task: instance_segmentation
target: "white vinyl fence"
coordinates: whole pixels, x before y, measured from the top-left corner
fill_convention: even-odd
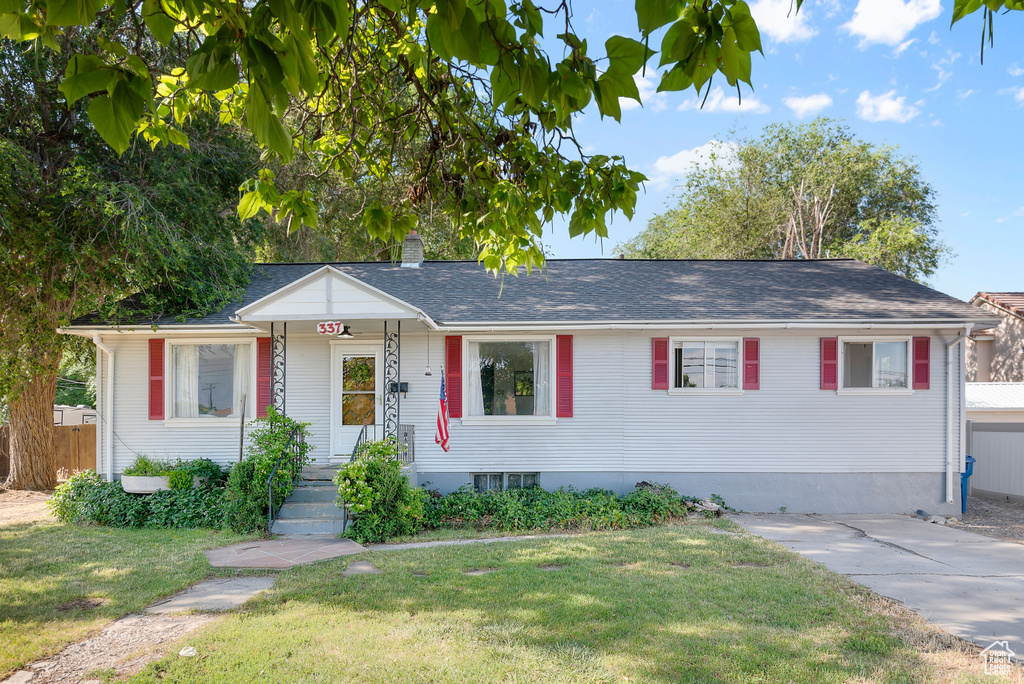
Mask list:
[[[970,495],[1024,502],[1024,423],[986,423],[967,421],[967,453],[977,459],[970,482]]]

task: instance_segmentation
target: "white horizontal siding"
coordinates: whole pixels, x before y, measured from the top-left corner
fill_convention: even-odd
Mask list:
[[[423,375],[427,360],[426,334],[405,330],[402,337],[401,380],[409,383],[409,394],[401,400],[401,422],[416,425],[416,467],[422,472],[515,471],[782,472],[942,472],[945,468],[946,430],[945,339],[932,335],[931,389],[906,396],[843,396],[819,389],[819,336],[805,331],[749,332],[761,340],[761,389],[736,396],[671,396],[664,390],[651,390],[651,337],[670,336],[666,331],[599,331],[574,334],[574,418],[558,419],[556,425],[464,425],[452,418],[450,452],[445,453],[433,442],[444,351],[444,334],[430,335],[430,377]],[[237,458],[238,427],[171,428],[147,419],[147,339],[113,334],[103,338],[116,351],[115,431],[131,449],[163,457],[206,456],[225,463]],[[318,458],[330,455],[330,340],[316,335],[289,335],[287,351],[287,413],[311,424]],[[135,456],[115,439],[115,471],[120,472]]]
[[[1024,497],[1024,432],[989,432],[974,430],[972,438],[972,455],[978,459],[971,480],[971,486],[976,489],[1019,497]]]

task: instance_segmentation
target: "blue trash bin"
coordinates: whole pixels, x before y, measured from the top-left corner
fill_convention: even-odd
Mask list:
[[[962,514],[966,512],[966,501],[968,490],[969,479],[973,472],[973,466],[976,461],[974,457],[967,455],[965,460],[966,464],[965,471],[961,474],[962,506]]]

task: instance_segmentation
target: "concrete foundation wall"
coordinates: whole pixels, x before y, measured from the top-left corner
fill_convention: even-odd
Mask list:
[[[623,494],[633,490],[637,482],[644,481],[669,484],[682,494],[703,497],[718,494],[724,497],[727,505],[740,511],[757,512],[777,512],[782,508],[791,513],[914,513],[918,508],[932,514],[959,517],[961,509],[959,487],[957,485],[954,504],[944,504],[944,473],[758,473],[748,474],[726,473],[618,472],[540,472],[540,486],[548,490],[571,486],[579,490],[597,487]],[[419,472],[418,484],[446,493],[473,482],[472,473],[436,472]]]

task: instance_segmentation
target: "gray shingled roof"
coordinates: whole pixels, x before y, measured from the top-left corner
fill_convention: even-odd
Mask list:
[[[426,262],[420,269],[404,268],[389,262],[332,264],[338,269],[424,311],[438,323],[515,322],[746,320],[952,319],[969,321],[987,318],[984,313],[960,300],[855,260],[793,260],[781,261],[548,259],[545,271],[516,277],[495,278],[475,262]],[[235,311],[322,267],[324,264],[259,264],[243,299],[201,319],[187,319],[186,324],[227,324]],[[166,325],[183,323],[167,315],[154,321],[136,319],[135,323]],[[74,325],[96,324],[95,318],[76,319]]]

